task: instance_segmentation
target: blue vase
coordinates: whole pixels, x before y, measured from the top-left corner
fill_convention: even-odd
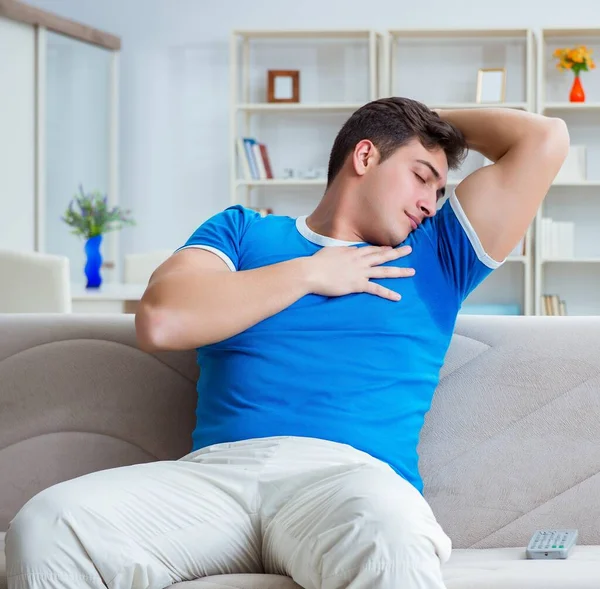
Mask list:
[[[85,244],[86,263],[84,268],[87,281],[86,288],[96,288],[100,287],[102,280],[100,273],[101,266],[103,261],[100,249],[102,241],[102,235],[97,235],[88,239]]]

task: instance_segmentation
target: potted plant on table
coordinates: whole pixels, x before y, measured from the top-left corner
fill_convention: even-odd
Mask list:
[[[556,66],[558,70],[565,71],[571,70],[575,76],[573,82],[569,98],[571,102],[585,102],[585,93],[580,80],[580,71],[588,71],[595,68],[595,64],[591,56],[592,50],[583,44],[572,48],[557,48],[552,55],[558,60]]]
[[[135,225],[134,221],[129,217],[130,211],[124,211],[118,207],[109,207],[107,196],[103,195],[97,190],[86,194],[80,185],[78,195],[74,196],[62,218],[64,222],[72,228],[71,233],[85,240],[84,250],[86,255],[85,273],[87,280],[86,288],[99,288],[102,283],[100,271],[103,262],[101,250],[103,235],[110,231],[117,230],[127,225]]]

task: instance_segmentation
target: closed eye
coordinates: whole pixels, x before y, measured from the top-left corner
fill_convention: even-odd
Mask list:
[[[426,184],[426,181],[419,175],[420,174],[414,173],[417,178],[422,182],[420,183]]]

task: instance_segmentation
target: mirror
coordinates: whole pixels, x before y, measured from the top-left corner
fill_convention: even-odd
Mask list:
[[[45,207],[43,232],[46,252],[64,255],[70,259],[72,282],[81,284],[85,282],[84,268],[85,262],[84,239],[71,234],[71,229],[61,219],[71,200],[78,193],[80,184],[86,193],[97,190],[107,195],[110,187],[110,163],[111,85],[112,51],[48,31],[46,50],[45,148]],[[105,262],[107,259],[107,243],[102,247]],[[103,270],[106,278],[110,280],[109,273]]]

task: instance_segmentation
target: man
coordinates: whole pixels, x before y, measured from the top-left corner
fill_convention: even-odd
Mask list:
[[[14,519],[8,537],[9,589],[66,587],[161,588],[178,581],[223,573],[263,571],[290,575],[305,589],[443,589],[441,566],[450,557],[451,545],[423,497],[416,446],[462,301],[513,249],[527,229],[568,151],[568,135],[563,121],[505,109],[433,112],[412,99],[388,98],[365,105],[344,124],[332,148],[327,189],[318,207],[307,217],[260,216],[238,205],[208,219],[152,277],[135,320],[140,346],[147,351],[197,349],[201,370],[193,452],[182,460],[141,465],[97,473],[53,487],[34,498]],[[469,175],[436,213],[450,167],[459,166],[467,145],[496,162]]]

